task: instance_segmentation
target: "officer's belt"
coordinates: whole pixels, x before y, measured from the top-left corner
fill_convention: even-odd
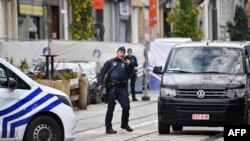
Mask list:
[[[127,85],[127,81],[117,80],[115,80],[111,79],[110,82],[111,86],[120,87],[125,87]]]

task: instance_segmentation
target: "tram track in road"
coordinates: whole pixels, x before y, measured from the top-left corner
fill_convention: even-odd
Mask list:
[[[106,115],[106,113],[102,113],[104,114],[101,114],[93,116],[82,118],[77,119],[77,122],[83,120],[91,119],[94,118],[101,117],[105,115]],[[135,109],[138,108],[148,105],[150,105],[158,102],[156,101],[152,101],[154,102],[151,102],[139,105],[131,107],[131,109]],[[114,112],[119,112],[123,110],[121,109]]]
[[[144,134],[139,134],[137,133],[132,136],[125,137],[122,141],[133,141],[142,140],[140,141],[147,140],[151,140],[149,139],[156,140],[164,140],[163,136],[165,135],[158,136],[158,130],[149,130],[149,131],[142,133]],[[207,138],[200,139],[200,141],[223,141],[218,139],[221,139],[223,136],[223,132],[220,132],[216,134],[211,134],[211,132],[206,133],[201,135],[208,136]],[[166,140],[173,141],[175,140],[173,139],[177,139],[180,141],[181,136],[189,135],[189,134],[188,134],[184,132],[178,132],[177,134],[174,132],[169,133],[171,134],[166,134]],[[102,128],[105,128],[105,125],[101,125],[95,127],[77,131],[76,134],[79,134],[85,132]],[[156,124],[157,122],[157,120],[153,121],[151,121],[146,123],[142,123],[134,126],[134,128],[140,128],[144,126],[148,126],[152,124]],[[155,116],[156,113],[152,113],[154,114],[149,114],[144,116],[131,119],[131,121],[142,120],[140,119],[147,118],[153,116]],[[189,131],[187,131],[191,133],[190,135],[193,136],[200,136],[201,134],[196,131],[195,132],[195,133]],[[100,138],[104,137],[101,133],[101,135],[98,134],[94,137],[96,138],[100,137]],[[112,125],[119,125],[120,123],[121,122],[116,122]],[[196,138],[191,137],[193,138],[187,137],[186,139],[191,140]],[[91,138],[89,138],[85,140],[87,141]],[[173,135],[176,135],[176,137],[173,137]],[[143,131],[145,131],[144,129]],[[185,139],[184,137],[183,139]],[[195,139],[197,140],[197,138]]]
[[[139,124],[138,121],[148,119],[146,118],[153,119],[151,118],[157,116],[157,112],[147,114],[143,116],[141,116],[135,117],[130,119],[130,122],[134,121],[136,124],[131,128],[133,128],[138,131],[133,134],[128,134],[128,136],[124,137],[124,132],[120,133],[120,137],[121,141],[136,141],[151,140],[149,139],[156,140],[163,140],[165,139],[170,141],[174,141],[174,139],[176,139],[181,140],[179,139],[183,137],[181,136],[189,135],[184,132],[170,134],[170,136],[166,134],[166,139],[163,135],[158,135],[158,131],[157,129],[153,130],[155,129],[144,130],[143,127],[148,127],[152,124],[153,125],[157,124],[157,120],[154,118],[156,120],[147,121]],[[80,135],[81,133],[91,135],[85,139],[87,141],[92,140],[98,140],[102,139],[106,140],[110,137],[112,140],[112,136],[104,136],[104,134],[100,134],[98,133],[94,135],[96,131],[98,132],[104,128],[105,128],[105,124],[100,124],[93,127],[82,129],[75,131],[75,135],[76,134]],[[215,131],[211,132],[205,133],[203,139],[200,139],[200,141],[222,141],[223,133],[223,132],[212,133]],[[201,134],[197,132],[188,131],[186,132],[191,132],[190,136],[194,135],[196,139],[197,140]],[[122,122],[114,122],[113,125],[119,126]],[[144,107],[142,105],[138,105],[133,107],[134,108]],[[103,115],[91,116],[94,117],[104,116],[106,114],[101,114]],[[172,138],[172,135],[176,135],[177,136]],[[143,104],[144,106],[149,104],[150,105],[148,102],[147,104]],[[118,137],[115,136],[114,139],[117,139]],[[192,139],[192,138],[188,137],[186,138],[188,139]],[[118,112],[122,110],[120,110],[115,111]],[[151,104],[153,103],[155,102],[151,102]]]
[[[140,135],[134,137],[124,140],[125,141],[133,141],[140,138],[148,136],[153,134],[158,133],[158,130],[154,130],[156,131],[153,131]]]
[[[90,128],[86,129],[80,130],[75,131],[75,134],[79,134],[80,133],[89,131],[94,130],[96,129],[105,127],[105,126],[103,123],[102,125]],[[157,113],[154,113],[150,114],[138,117],[130,119],[130,123],[132,121],[139,120],[143,120],[141,119],[146,118],[157,115]],[[121,124],[121,122],[116,122],[114,123],[112,124],[114,125]],[[103,113],[102,117],[104,115]]]
[[[196,129],[194,130],[187,128],[187,130],[183,132],[172,132],[168,135],[159,135],[157,127],[157,110],[151,109],[153,110],[147,110],[153,108],[157,102],[158,100],[149,102],[141,103],[134,103],[130,110],[136,110],[132,111],[133,115],[130,119],[131,124],[135,131],[127,134],[127,132],[122,130],[118,130],[118,135],[106,135],[104,131],[105,131],[105,124],[99,121],[101,119],[102,121],[106,114],[103,110],[102,112],[100,108],[106,107],[106,105],[101,105],[98,107],[90,107],[94,110],[92,114],[91,111],[85,113],[83,112],[79,114],[86,114],[85,116],[77,118],[77,121],[79,125],[75,131],[78,141],[105,140],[114,140],[131,141],[135,141],[158,140],[165,140],[174,141],[175,139],[179,140],[186,139],[191,140],[193,139],[199,141],[222,141],[223,137],[223,131],[220,132],[209,129],[201,129],[204,130],[204,133],[200,132]],[[116,119],[113,123],[116,129],[121,125],[121,121]],[[122,109],[118,109],[114,112],[118,113],[122,112]],[[87,123],[87,126],[79,126]],[[87,115],[89,112],[92,115]]]
[[[213,141],[223,138],[224,134],[223,136],[224,132],[222,132],[213,136],[211,136],[201,141]]]
[[[155,131],[151,131],[137,136],[134,136],[130,138],[128,138],[122,141],[136,141],[137,139],[142,140],[144,140],[141,138],[144,138],[148,136],[149,137],[152,135],[156,134],[157,132],[158,134],[158,130],[153,130]],[[208,137],[208,138],[202,139],[199,141],[218,141],[216,140],[221,141],[218,139],[222,139],[223,141],[223,132],[215,135],[213,135]],[[152,140],[159,140],[159,141],[163,139],[162,138],[160,139],[156,137],[155,139],[153,137]],[[173,139],[165,139],[169,141],[171,141],[169,140],[174,141],[174,137]],[[175,134],[178,135],[183,135],[181,134]],[[171,135],[175,135],[173,134],[168,134]],[[151,139],[147,139],[145,140],[149,140]],[[199,135],[201,134],[196,134]],[[178,140],[180,141],[179,138]],[[191,139],[186,139],[189,140]]]
[[[156,130],[143,134],[136,136],[134,136],[130,138],[128,138],[122,141],[136,141],[137,139],[142,140],[142,138],[144,138],[148,136],[150,137],[150,136],[155,134],[158,133],[158,130]],[[201,139],[201,141],[218,141],[216,140],[221,141],[218,139],[222,139],[223,141],[223,132],[212,136],[207,137],[209,138]],[[169,141],[174,141],[174,137],[173,139],[165,139]],[[152,137],[152,140],[159,140],[159,141],[163,139],[159,139],[156,137],[158,139],[153,139]],[[180,135],[182,134],[177,134]],[[180,141],[179,138],[178,140]],[[186,139],[189,140],[191,139]],[[147,140],[149,140],[148,138]]]

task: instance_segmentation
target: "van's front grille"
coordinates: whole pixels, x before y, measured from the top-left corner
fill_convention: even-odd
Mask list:
[[[176,105],[176,110],[181,111],[197,111],[195,112],[199,111],[203,112],[208,111],[225,111],[227,107],[226,105]]]
[[[203,99],[207,99],[220,98],[222,99],[227,98],[226,93],[226,91],[224,90],[203,90],[205,93],[205,95]],[[200,90],[190,89],[180,89],[178,90],[177,91],[177,96],[175,97],[180,98],[198,98],[197,92]]]

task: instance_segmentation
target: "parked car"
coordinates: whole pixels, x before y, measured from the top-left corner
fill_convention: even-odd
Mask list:
[[[71,70],[76,73],[78,77],[81,77],[79,76],[83,74],[82,73],[81,68],[77,65],[79,64],[73,63],[68,63],[70,62],[63,63],[65,62],[60,62],[58,63],[54,63],[54,69],[55,71],[66,70],[66,69]]]
[[[87,78],[88,76],[89,88],[89,102],[91,103],[95,103],[93,104],[99,103],[103,101],[103,95],[102,93],[98,93],[97,90],[97,78],[98,66],[96,62],[90,62],[84,61],[86,62],[76,62],[79,66],[81,70],[82,73],[86,74]]]
[[[33,79],[34,79],[38,78],[41,79],[45,78],[45,71],[44,73],[45,69],[44,71],[45,64],[40,62],[41,63],[32,64],[32,66],[30,70],[28,70],[27,76],[28,76]]]
[[[92,103],[95,104],[99,103],[103,101],[103,94],[101,93],[97,93],[96,86],[97,82],[97,78],[98,66],[96,62],[80,61],[71,61],[73,62],[69,62],[63,63],[64,62],[54,63],[54,67],[55,73],[55,75],[57,71],[66,70],[64,69],[69,69],[78,74],[79,77],[81,75],[85,73],[88,79],[89,88],[88,103]],[[34,69],[29,72],[29,76],[33,77],[34,73],[36,75],[41,73],[44,78],[45,74],[44,74],[46,67],[45,69],[44,64],[42,68],[40,64],[37,64],[34,68]]]

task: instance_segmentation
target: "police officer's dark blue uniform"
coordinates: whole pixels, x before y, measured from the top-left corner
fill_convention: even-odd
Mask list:
[[[133,66],[133,72],[130,76],[130,82],[131,86],[130,84],[131,87],[132,101],[139,101],[136,99],[135,90],[135,84],[137,77],[137,73],[135,72],[137,72],[135,68],[136,67],[138,66],[137,58],[133,55],[132,54],[132,49],[130,48],[129,47],[127,51],[128,55],[125,56],[125,60],[127,60],[127,59],[131,61],[131,63]]]
[[[109,134],[113,134],[117,133],[112,127],[112,123],[113,113],[116,104],[115,100],[117,100],[120,104],[123,110],[122,111],[122,115],[121,128],[126,130],[130,132],[134,130],[128,125],[129,117],[130,104],[128,91],[127,90],[127,81],[129,77],[130,73],[132,73],[131,65],[129,61],[124,60],[125,49],[124,47],[120,47],[117,51],[117,57],[107,61],[104,65],[100,72],[98,76],[97,84],[99,90],[104,84],[105,75],[108,75],[106,82],[106,98],[108,105],[105,119],[106,133]]]

